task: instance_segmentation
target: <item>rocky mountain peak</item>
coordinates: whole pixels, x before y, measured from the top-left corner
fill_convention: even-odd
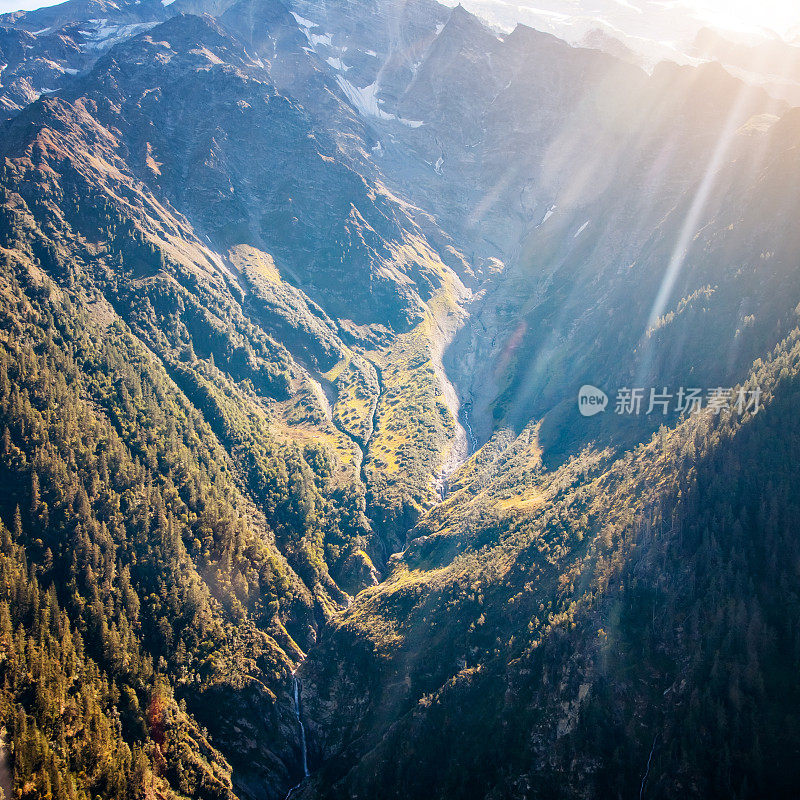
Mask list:
[[[439,41],[459,40],[465,43],[471,39],[479,41],[484,40],[488,36],[494,37],[483,21],[459,4],[452,9],[443,28],[438,37]]]

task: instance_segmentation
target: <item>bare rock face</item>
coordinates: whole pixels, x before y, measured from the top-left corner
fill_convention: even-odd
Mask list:
[[[389,106],[411,78],[416,68],[447,18],[449,12],[437,3],[430,0],[413,0],[407,3],[390,1],[364,5],[352,0],[337,0],[330,2],[295,0],[289,4],[290,10],[297,16],[299,25],[308,33],[313,45],[324,58],[337,59],[340,55],[344,66],[334,65],[340,79],[357,88],[374,86]]]

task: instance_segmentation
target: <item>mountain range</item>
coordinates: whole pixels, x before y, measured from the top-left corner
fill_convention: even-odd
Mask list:
[[[503,34],[468,12],[429,0],[173,0],[69,0],[57,6],[0,16],[0,787],[13,798],[414,799],[794,797],[798,785],[800,618],[797,545],[800,360],[800,114],[791,92],[775,93],[732,64],[740,56],[706,33],[696,44],[719,61],[644,69],[623,49],[596,37],[583,48],[523,25]],[[586,417],[576,400],[587,388],[606,397],[606,412]],[[700,412],[674,402],[691,386],[706,395]],[[620,413],[629,392],[640,391],[641,413]]]

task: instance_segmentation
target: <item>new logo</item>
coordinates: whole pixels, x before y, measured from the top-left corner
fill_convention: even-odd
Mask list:
[[[578,396],[578,408],[580,413],[585,417],[590,417],[595,415],[604,411],[608,403],[608,396],[600,389],[591,385],[585,385],[581,387]]]

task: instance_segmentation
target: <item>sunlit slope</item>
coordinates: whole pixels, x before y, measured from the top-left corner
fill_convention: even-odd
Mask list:
[[[798,435],[796,410],[800,359],[796,331],[747,381],[765,390],[766,406],[755,416],[701,414],[657,433],[650,442],[620,457],[587,450],[554,473],[532,474],[525,464],[525,441],[506,449],[513,464],[504,479],[517,481],[517,508],[488,501],[506,494],[503,477],[487,481],[483,492],[456,512],[428,515],[416,539],[381,586],[362,593],[303,667],[314,754],[323,764],[304,796],[488,797],[605,795],[638,791],[645,774],[651,797],[709,796],[750,791],[788,797],[796,778],[790,766],[798,735],[790,709],[796,700],[791,677],[796,669],[794,568],[798,509],[794,489]]]

